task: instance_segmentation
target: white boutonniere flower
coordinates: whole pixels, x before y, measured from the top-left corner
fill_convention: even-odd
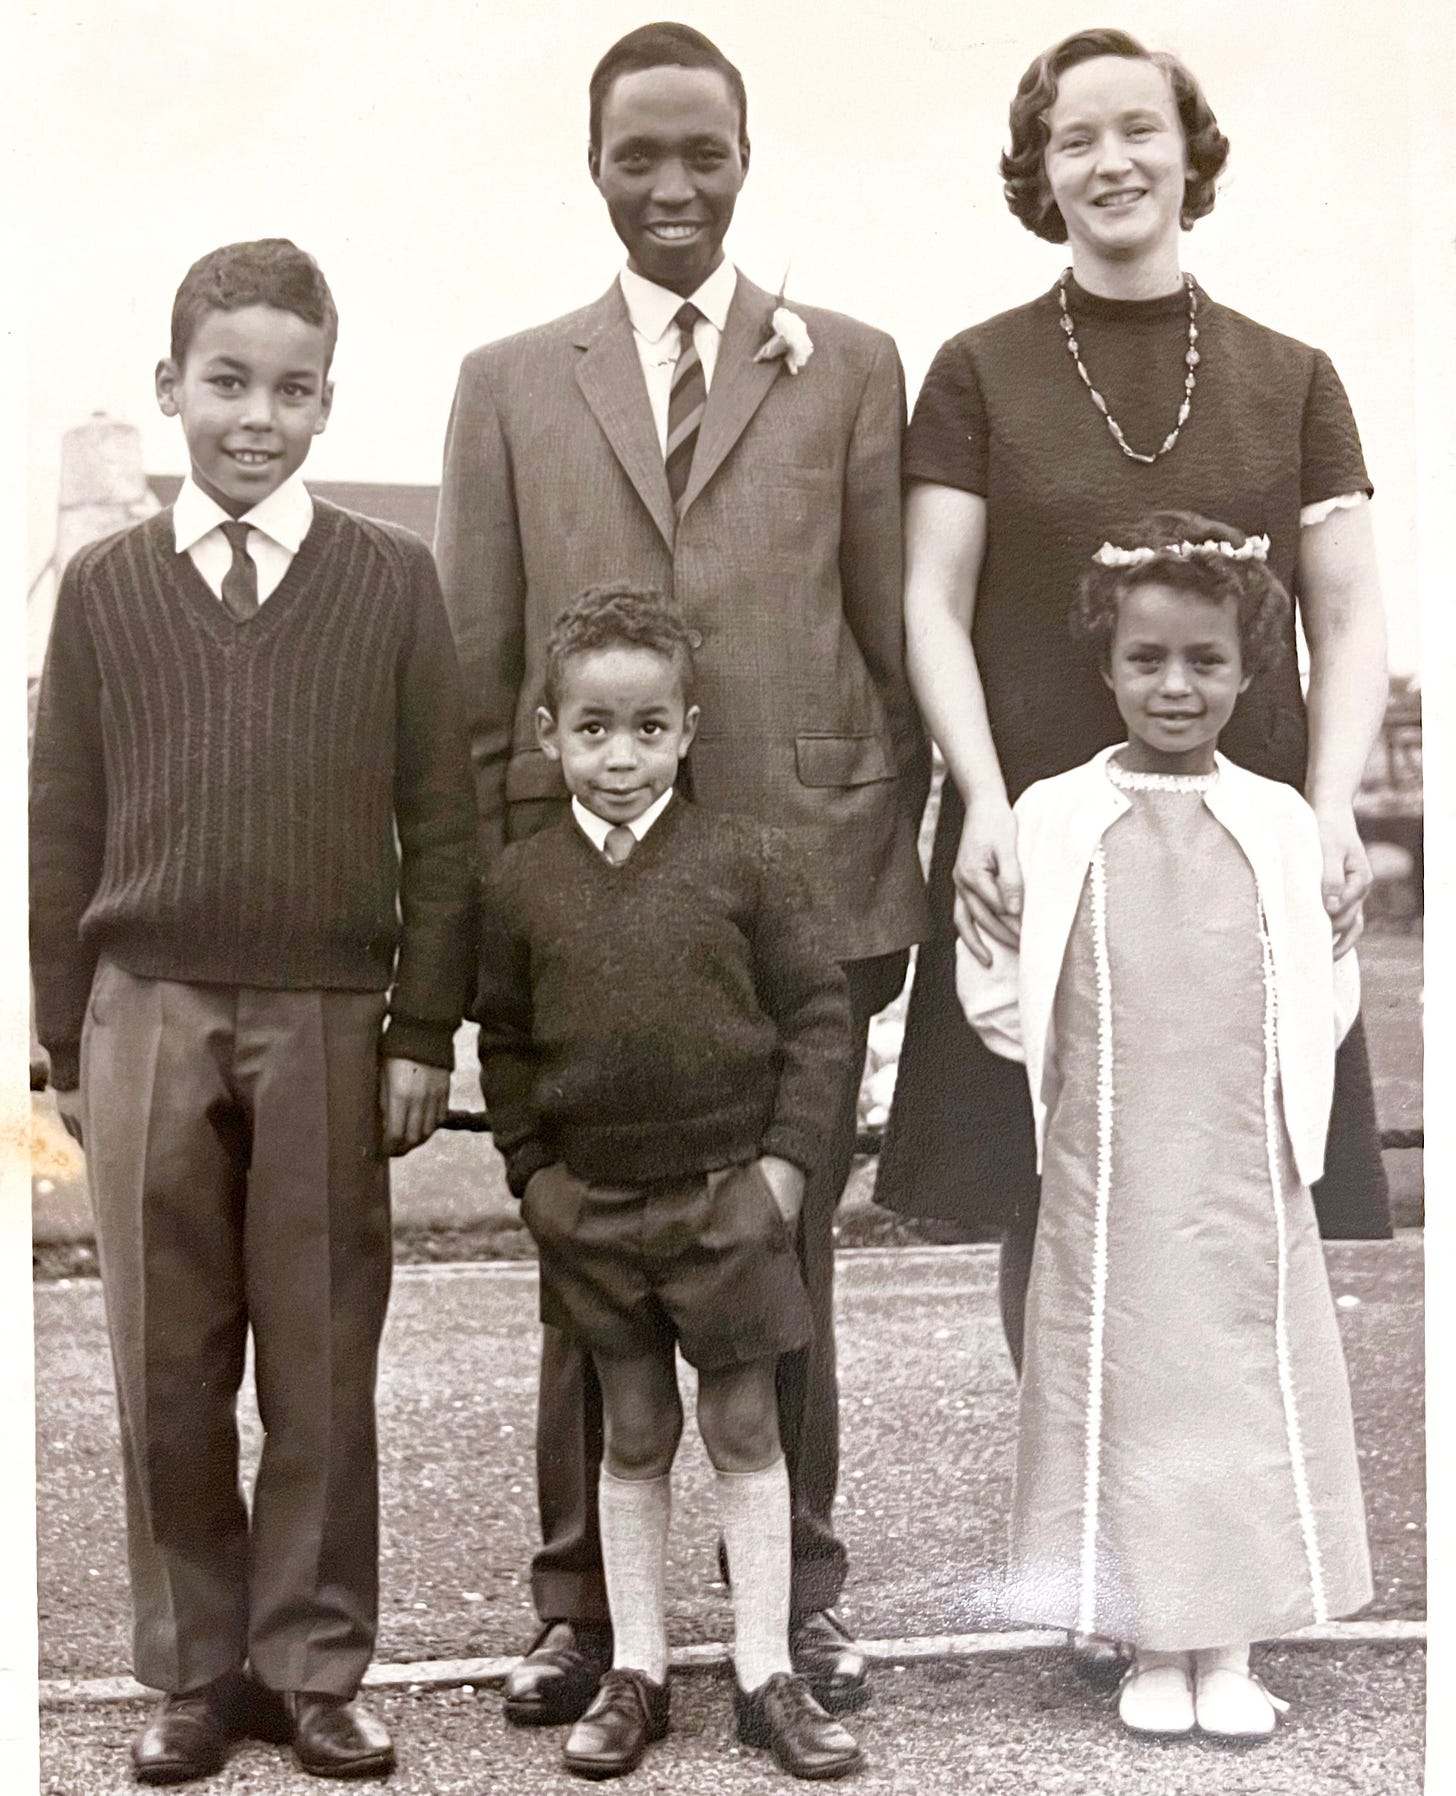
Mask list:
[[[790,375],[797,375],[813,353],[813,343],[804,320],[783,304],[780,294],[780,302],[774,309],[771,319],[771,335],[755,354],[755,363],[782,357]]]

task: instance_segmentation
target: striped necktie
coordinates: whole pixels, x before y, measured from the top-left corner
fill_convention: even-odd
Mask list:
[[[220,596],[223,605],[234,622],[244,622],[256,613],[260,605],[256,565],[247,551],[249,525],[236,520],[222,523],[221,530],[232,551],[232,562],[222,582]]]
[[[680,334],[680,354],[674,369],[669,397],[666,454],[666,468],[668,483],[675,509],[679,509],[687,485],[706,398],[706,378],[693,339],[694,324],[704,314],[690,302],[685,302],[673,317]]]
[[[624,825],[615,825],[608,831],[604,844],[604,855],[613,866],[620,866],[629,859],[637,844],[637,840],[633,832]]]

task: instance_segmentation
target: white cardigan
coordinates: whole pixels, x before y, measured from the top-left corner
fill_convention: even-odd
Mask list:
[[[1360,1002],[1358,966],[1353,952],[1333,962],[1330,923],[1322,902],[1322,857],[1314,814],[1295,789],[1251,773],[1218,755],[1218,777],[1202,800],[1242,849],[1252,869],[1266,921],[1274,972],[1278,1065],[1284,1117],[1300,1177],[1307,1185],[1321,1177],[1333,1086],[1335,1048],[1354,1021]],[[956,981],[962,1009],[988,1046],[1003,1057],[1026,1061],[1040,1166],[1046,1127],[1046,1059],[1056,991],[1088,870],[1105,832],[1131,803],[1104,771],[1114,746],[1076,769],[1032,785],[1015,804],[1018,855],[1026,883],[1018,952],[991,942],[993,964],[987,969],[958,942]]]

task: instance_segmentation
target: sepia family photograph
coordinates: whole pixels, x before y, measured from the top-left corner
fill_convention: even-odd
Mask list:
[[[5,1178],[0,1783],[41,1796],[112,1796],[150,1786],[301,1796],[325,1779],[420,1796],[530,1796],[602,1781],[673,1796],[754,1796],[804,1780],[924,1796],[1416,1796],[1452,1768],[1426,1534],[1446,1490],[1439,1303],[1426,1310],[1427,1167],[1450,1179],[1450,1127],[1426,1150],[1426,1089],[1446,1090],[1452,960],[1425,915],[1450,900],[1456,18],[1432,0],[1375,11],[1135,0],[1119,9],[715,0],[665,20],[618,0],[76,4],[13,22],[20,268],[7,360],[11,690],[1,751],[15,862],[5,890]]]

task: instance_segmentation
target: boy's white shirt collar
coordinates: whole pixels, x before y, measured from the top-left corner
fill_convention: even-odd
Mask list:
[[[300,471],[296,471],[238,520],[261,533],[290,557],[297,554],[312,525],[314,507]],[[231,515],[197,485],[190,473],[184,480],[173,506],[173,524],[177,553],[186,552],[224,523],[232,521]]]
[[[660,343],[672,325],[676,313],[685,302],[683,296],[647,279],[628,267],[623,267],[619,278],[632,326],[638,335],[650,344]],[[725,328],[738,277],[736,267],[725,257],[689,299],[720,334]]]
[[[617,826],[600,817],[585,806],[578,797],[573,796],[571,802],[572,813],[577,823],[599,852],[604,853],[608,833]],[[625,824],[639,843],[667,807],[674,795],[674,789],[670,786],[645,812]]]

